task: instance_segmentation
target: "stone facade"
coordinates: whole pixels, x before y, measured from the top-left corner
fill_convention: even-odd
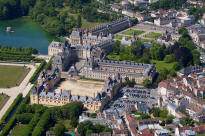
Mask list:
[[[57,54],[64,51],[65,44],[64,46],[64,44],[60,42],[52,41],[49,46],[48,49],[48,55],[50,56],[54,56],[59,55]]]
[[[81,72],[81,75],[87,78],[100,79],[104,80],[105,79],[110,76],[116,76],[120,75],[124,80],[127,76],[130,80],[134,79],[136,83],[142,83],[145,78],[147,78],[152,81],[153,78],[156,72],[156,69],[154,65],[152,64],[143,64],[131,62],[119,61],[102,60],[93,58],[91,59],[87,59],[86,63],[85,63],[84,67]]]
[[[30,98],[30,103],[33,104],[40,104],[48,106],[61,106],[71,102],[77,101],[81,101],[84,105],[84,107],[91,111],[101,111],[104,107],[104,105],[116,95],[121,86],[121,80],[114,77],[113,79],[109,77],[105,82],[104,87],[101,92],[97,93],[95,97],[87,96],[83,96],[80,94],[76,95],[72,95],[72,90],[61,90],[58,94],[54,89],[53,91],[54,86],[58,83],[60,79],[60,75],[61,75],[58,69],[55,69],[53,73],[50,75],[45,72],[42,72],[39,77],[37,86],[31,91]]]

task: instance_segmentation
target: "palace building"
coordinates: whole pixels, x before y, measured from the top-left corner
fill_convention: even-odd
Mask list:
[[[146,64],[130,62],[122,61],[116,61],[97,59],[93,58],[91,59],[87,59],[87,60],[80,74],[83,76],[87,78],[97,79],[101,79],[103,80],[107,78],[107,77],[120,75],[120,77],[124,80],[126,77],[132,80],[134,79],[136,83],[142,83],[144,79],[148,78],[152,82],[154,75],[155,77],[156,69],[154,64]]]
[[[100,92],[96,92],[96,96],[95,94],[94,97],[82,95],[82,91],[77,94],[72,95],[72,90],[62,90],[62,89],[58,92],[52,88],[59,82],[60,78],[60,73],[58,69],[55,69],[53,73],[50,75],[45,72],[41,72],[40,77],[39,75],[37,86],[31,91],[30,98],[30,103],[33,104],[40,104],[48,106],[61,106],[74,101],[81,101],[84,105],[84,107],[91,111],[101,111],[104,107],[104,105],[116,95],[118,91],[121,86],[121,79],[119,78],[114,77],[113,79],[109,77],[107,80],[105,80],[104,86]]]

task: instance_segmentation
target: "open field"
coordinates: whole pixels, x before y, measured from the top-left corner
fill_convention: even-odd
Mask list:
[[[139,35],[145,32],[140,30],[136,30],[130,29],[132,30],[128,30],[121,33],[124,34],[129,35],[133,35],[133,32],[135,35]]]
[[[145,36],[145,37],[150,38],[158,38],[163,35],[160,33],[150,32],[152,33],[150,33],[146,35]]]
[[[0,110],[1,110],[8,100],[9,98],[10,97],[5,94],[0,94]]]
[[[164,68],[169,69],[167,70],[171,70],[174,64],[174,62],[172,63],[167,63],[163,61],[153,60],[151,60],[151,63],[156,63],[156,68],[157,72],[158,72]]]
[[[67,81],[63,81],[60,85],[59,89],[57,87],[57,91],[56,89],[57,92],[60,89],[67,90],[71,90],[71,94],[74,95],[79,95],[95,97],[97,94],[97,92],[101,92],[103,87],[104,87],[104,82],[101,82],[89,80],[76,80],[78,81],[70,80],[65,80]]]
[[[21,124],[17,124],[19,125],[16,125],[12,131],[10,136],[22,136],[23,133],[27,125]]]
[[[26,76],[30,70],[28,68],[20,66],[14,66],[0,65],[0,76],[1,74],[0,83],[0,88],[8,88],[20,85],[20,84],[22,81]]]

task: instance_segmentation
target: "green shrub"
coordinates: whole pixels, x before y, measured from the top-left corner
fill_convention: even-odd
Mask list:
[[[34,73],[30,79],[29,82],[33,83],[37,77],[40,71],[41,71],[45,64],[46,63],[45,60],[41,60],[43,61],[41,63]]]
[[[20,93],[16,98],[12,104],[10,106],[6,112],[3,116],[0,122],[0,125],[2,125],[7,119],[12,112],[18,104],[22,99],[22,94]]]

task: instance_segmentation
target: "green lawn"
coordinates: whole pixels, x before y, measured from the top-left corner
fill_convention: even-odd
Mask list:
[[[158,38],[163,35],[160,33],[150,32],[152,33],[150,33],[146,35],[145,36],[145,37],[150,38]]]
[[[22,136],[23,133],[26,128],[27,125],[21,124],[19,124],[15,126],[10,135],[11,136]]]
[[[19,85],[28,73],[29,71],[29,69],[21,66],[12,66],[0,65],[0,88],[7,88],[17,86]]]
[[[116,35],[115,34],[114,39],[121,40],[122,40],[123,36],[121,35]],[[129,40],[131,37],[126,36],[124,36]]]
[[[86,19],[82,18],[82,24],[81,28],[91,28],[101,24],[103,23],[95,22],[88,22]]]
[[[164,68],[168,68],[166,69],[171,70],[173,66],[175,63],[174,62],[172,63],[165,63],[164,61],[152,60],[151,59],[151,63],[156,63],[156,68],[157,72],[158,72]]]
[[[0,94],[0,110],[1,110],[8,100],[9,98],[10,97],[4,94]]]
[[[132,29],[122,32],[122,34],[130,35],[134,35],[132,34],[135,33],[135,35],[139,35],[145,32],[140,30],[135,30]]]
[[[124,36],[120,35],[114,35],[114,39],[121,40],[122,40],[122,37]]]
[[[120,61],[120,56],[118,55],[111,54],[107,56],[107,59],[111,60]]]
[[[143,39],[143,38],[139,40],[143,43],[145,42],[149,42],[151,40],[145,39]]]

